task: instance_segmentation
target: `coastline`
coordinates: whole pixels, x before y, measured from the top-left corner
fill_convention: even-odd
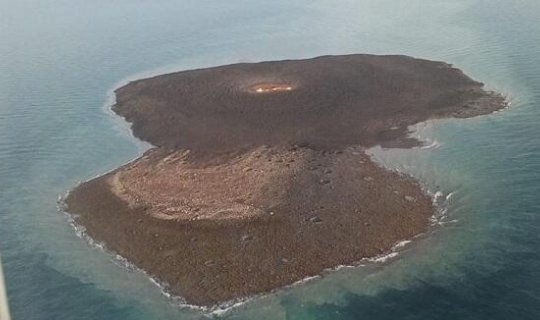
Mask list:
[[[58,200],[58,210],[63,213],[79,238],[86,242],[89,246],[100,250],[111,258],[111,261],[119,267],[131,272],[137,272],[146,276],[148,280],[158,287],[162,295],[166,297],[172,304],[180,308],[200,311],[207,314],[215,316],[220,316],[229,312],[250,302],[265,296],[282,292],[309,282],[314,281],[334,272],[338,272],[343,269],[368,267],[371,264],[377,265],[382,265],[390,263],[399,258],[403,252],[415,244],[416,240],[427,235],[436,228],[442,227],[443,223],[437,223],[443,216],[435,217],[439,212],[446,212],[448,201],[435,205],[435,209],[431,218],[432,223],[425,231],[417,234],[408,239],[404,239],[395,243],[389,250],[375,256],[363,258],[351,264],[341,265],[326,269],[319,274],[306,277],[286,286],[265,293],[237,298],[214,305],[210,306],[204,306],[193,304],[189,304],[183,297],[170,292],[169,286],[143,269],[138,267],[127,259],[116,252],[108,248],[105,243],[97,241],[87,234],[85,226],[78,223],[76,217],[67,211],[64,200],[68,197],[70,192],[77,187],[76,185],[73,189],[69,190],[63,195],[59,195]],[[432,199],[435,204],[437,195],[423,186],[422,188]],[[80,183],[82,183],[106,175],[108,172]],[[453,191],[445,196],[447,201],[453,194]],[[384,167],[384,165],[374,160],[379,165],[389,170],[393,170],[392,168]],[[133,162],[138,159],[141,155],[125,163]],[[405,172],[400,174],[407,175]]]
[[[371,258],[367,257],[362,257],[359,261],[374,259],[372,262],[376,263],[380,262],[384,263],[386,258],[384,258],[390,254],[389,258],[390,260],[394,257],[392,249],[398,242],[396,242],[390,247],[389,251],[385,250],[378,250],[381,252],[377,255],[373,255]],[[107,173],[83,183],[84,184],[90,181],[105,177],[109,175],[122,168],[128,167],[131,164],[135,163],[139,161],[144,157],[147,152],[145,152],[135,159],[130,161],[123,165],[118,169],[114,169]],[[257,296],[261,294],[265,294],[270,292],[274,292],[276,290],[280,290],[284,287],[289,287],[282,285],[272,290],[266,290],[259,294],[250,295],[245,298],[244,299],[240,297],[240,301],[244,301],[245,299],[249,300],[253,296]],[[331,272],[334,268],[339,268],[339,264],[337,267],[324,268],[321,272],[318,272],[313,275],[307,277],[308,278],[317,277],[320,273],[324,274],[326,272]],[[413,234],[405,239],[397,240],[402,241],[418,236],[418,232]],[[237,299],[229,300],[224,304],[226,305],[230,305],[231,301],[235,303],[238,302],[238,297]],[[166,290],[166,285],[161,284],[160,286],[164,289],[164,293],[168,294],[170,296],[167,289]],[[303,281],[307,278],[305,277],[293,283],[291,286]],[[148,275],[151,279],[155,279],[155,277],[150,275],[150,273],[145,271],[141,271]],[[420,185],[415,181],[411,181],[413,180],[409,177],[406,178],[412,182],[410,183],[417,184],[420,188]],[[219,304],[211,303],[209,306],[219,306],[223,304]],[[379,167],[380,169],[388,172],[388,168]],[[139,265],[139,263],[130,262],[130,265]],[[71,194],[67,194],[65,199],[69,198]],[[138,270],[146,270],[143,268],[137,267]],[[422,192],[424,195],[426,190],[422,190]],[[178,292],[174,292],[173,295],[177,295]],[[139,140],[135,134],[132,135]],[[80,185],[75,188],[75,189],[79,189]],[[212,307],[209,309],[206,310],[213,310]],[[381,164],[374,163],[379,166]],[[373,159],[369,160],[366,161],[373,161]],[[183,296],[180,293],[178,296]],[[384,260],[378,260],[382,258]],[[112,251],[115,252],[114,248]],[[151,151],[151,149],[146,151]],[[159,285],[159,282],[156,283]],[[125,260],[128,261],[128,259]],[[205,305],[205,303],[202,304]],[[140,140],[143,141],[145,140]],[[409,147],[411,146],[406,146]],[[351,151],[354,152],[356,151]],[[123,255],[118,255],[121,256]]]
[[[372,257],[367,257],[353,263],[325,269],[319,274],[308,276],[284,287],[278,288],[268,292],[234,299],[209,306],[198,305],[189,303],[181,296],[170,292],[170,287],[145,270],[136,266],[127,259],[116,252],[108,248],[104,242],[97,241],[90,236],[83,225],[78,223],[76,217],[66,210],[64,200],[69,194],[70,190],[58,198],[58,210],[64,214],[78,237],[91,247],[99,250],[110,257],[112,262],[117,266],[130,272],[137,272],[146,276],[151,283],[158,287],[162,295],[166,297],[172,304],[180,308],[184,308],[199,311],[209,315],[220,316],[225,314],[252,301],[271,294],[276,294],[321,278],[333,272],[338,272],[343,269],[366,267],[371,264],[377,264],[382,265],[390,263],[399,258],[402,252],[412,246],[418,238],[424,236],[431,230],[442,225],[431,224],[429,228],[424,232],[415,235],[408,239],[405,239],[397,242],[387,251]],[[436,213],[434,212],[433,219]]]

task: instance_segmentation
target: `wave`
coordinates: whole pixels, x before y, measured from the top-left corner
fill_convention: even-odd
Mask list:
[[[394,250],[405,247],[407,245],[413,241],[411,240],[404,240],[402,241],[401,241],[395,244],[392,249]]]
[[[430,142],[429,140],[426,140],[426,143],[419,148],[422,149],[436,149],[440,147],[441,145],[441,143],[436,140],[434,140]]]
[[[398,256],[398,253],[396,252],[391,252],[389,253],[377,256],[372,258],[368,258],[367,261],[378,263],[383,263]]]

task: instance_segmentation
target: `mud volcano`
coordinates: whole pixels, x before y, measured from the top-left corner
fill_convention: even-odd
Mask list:
[[[66,199],[67,208],[87,230],[88,234],[165,283],[171,293],[183,297],[188,303],[208,306],[274,290],[338,265],[349,264],[387,251],[397,242],[424,231],[434,210],[430,199],[412,179],[385,170],[373,163],[363,150],[376,145],[406,147],[418,145],[418,141],[408,138],[408,126],[428,119],[450,117],[463,118],[486,114],[505,106],[501,95],[485,91],[482,83],[476,82],[448,64],[399,56],[347,55],[318,57],[313,59],[240,64],[174,73],[132,82],[116,91],[117,103],[112,109],[131,123],[134,135],[155,145],[138,159],[103,176],[84,183],[73,190]]]

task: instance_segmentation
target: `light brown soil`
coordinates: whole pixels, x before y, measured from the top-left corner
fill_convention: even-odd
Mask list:
[[[133,123],[134,134],[156,146],[135,161],[99,178],[84,183],[73,190],[66,200],[67,207],[92,237],[105,242],[107,246],[167,284],[170,290],[192,304],[213,305],[229,300],[267,292],[342,264],[350,264],[386,251],[397,241],[409,238],[425,230],[434,209],[430,199],[413,180],[376,166],[365,153],[364,149],[376,145],[408,147],[419,143],[407,137],[407,127],[418,122],[441,117],[469,117],[488,113],[505,105],[502,96],[482,90],[482,85],[446,64],[400,56],[350,55],[301,60],[235,65],[176,73],[133,82],[117,90],[117,103],[114,110]]]

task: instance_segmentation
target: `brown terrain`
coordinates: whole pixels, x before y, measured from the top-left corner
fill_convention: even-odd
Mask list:
[[[210,306],[276,289],[342,264],[351,264],[387,251],[398,241],[409,238],[425,230],[434,209],[431,200],[412,179],[377,166],[365,153],[365,149],[377,145],[392,147],[411,147],[420,143],[408,137],[408,126],[430,119],[450,117],[463,118],[486,114],[506,106],[501,95],[483,90],[483,83],[476,82],[448,64],[399,56],[347,55],[318,57],[313,59],[241,64],[181,72],[135,81],[117,90],[117,103],[112,109],[131,123],[134,134],[156,146],[139,158],[103,176],[79,185],[65,199],[67,208],[86,229],[88,234],[166,284],[169,291],[192,304]]]

